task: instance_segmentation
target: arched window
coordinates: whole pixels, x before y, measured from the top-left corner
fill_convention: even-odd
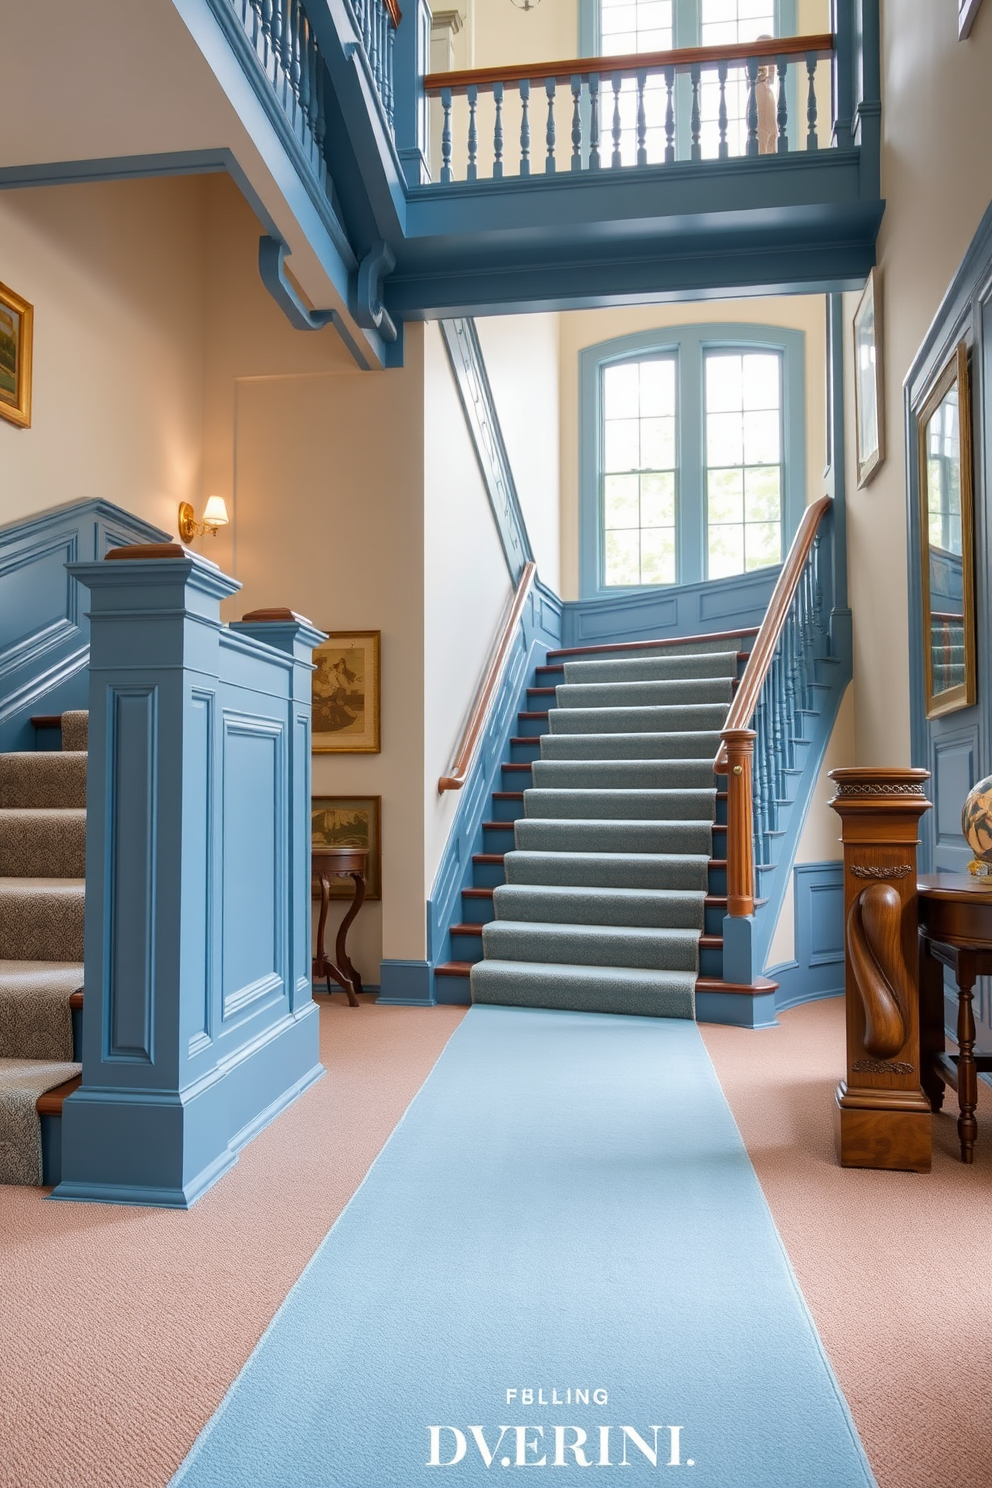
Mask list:
[[[580,576],[583,596],[726,577],[781,563],[806,502],[804,333],[776,327],[732,324],[681,327],[620,337],[583,350],[580,355]]]

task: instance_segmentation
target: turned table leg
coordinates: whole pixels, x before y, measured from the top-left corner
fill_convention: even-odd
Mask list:
[[[353,1005],[358,1005],[356,993],[361,993],[363,989],[359,974],[347,954],[346,941],[348,931],[364,902],[366,891],[366,882],[364,873],[360,871],[351,871],[348,876],[352,878],[354,885],[354,898],[340,925],[336,939],[335,954],[337,963],[349,978],[352,986],[352,995],[349,999]]]
[[[977,1138],[977,1122],[975,1114],[977,1103],[977,1068],[974,1053],[976,1030],[973,1008],[973,994],[976,972],[969,958],[962,954],[959,958],[957,1040],[959,1047],[958,1070],[958,1087],[959,1109],[958,1131],[963,1163],[973,1163],[975,1142]]]

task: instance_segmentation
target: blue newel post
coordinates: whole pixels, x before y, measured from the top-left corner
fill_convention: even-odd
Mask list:
[[[310,989],[310,654],[323,635],[288,610],[260,612],[229,628],[220,622],[219,603],[241,587],[209,561],[174,544],[116,549],[103,562],[68,565],[69,572],[90,590],[91,643],[82,1086],[63,1104],[62,1177],[53,1197],[186,1208],[236,1161],[238,1149],[320,1076],[316,1009]]]

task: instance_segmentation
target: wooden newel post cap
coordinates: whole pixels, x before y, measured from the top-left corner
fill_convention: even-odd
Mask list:
[[[242,623],[296,623],[311,626],[310,620],[286,607],[260,608],[247,613],[242,616]]]
[[[128,561],[141,560],[156,560],[177,558],[184,559],[199,556],[178,542],[164,542],[166,543],[139,544],[117,547],[109,550],[105,556],[105,561],[122,560]]]
[[[926,796],[925,783],[930,777],[930,771],[921,768],[885,767],[844,767],[829,771],[829,778],[835,782],[836,793],[829,804],[836,810],[841,810],[849,804],[869,805],[875,808],[891,804],[899,810],[919,806],[921,811],[928,809],[931,804]]]

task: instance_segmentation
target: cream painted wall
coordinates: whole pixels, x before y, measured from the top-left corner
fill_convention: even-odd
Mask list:
[[[926,0],[882,0],[884,67],[882,193],[887,205],[877,246],[883,289],[886,458],[872,482],[860,492],[856,483],[851,341],[848,333],[845,359],[847,427],[850,598],[854,617],[854,677],[858,702],[856,740],[859,765],[910,763],[907,609],[906,486],[902,382],[992,196],[992,154],[982,146],[990,126],[988,77],[992,71],[992,7],[986,5],[979,13],[969,41],[958,43],[955,7]],[[849,327],[859,296],[845,296],[845,321]]]
[[[0,521],[13,521],[49,507],[88,498],[106,498],[172,532],[178,501],[199,498],[203,407],[204,317],[204,181],[179,178],[25,189],[0,193],[0,234],[3,281],[35,306],[32,426],[24,430],[0,420]]]
[[[424,328],[424,439],[423,652],[424,774],[422,783],[425,819],[423,884],[429,892],[460,798],[459,792],[437,793],[437,779],[448,772],[513,588],[439,329],[431,323]]]
[[[822,296],[784,296],[780,297],[568,312],[560,316],[561,372],[561,594],[566,599],[578,598],[579,388],[579,351],[613,337],[650,329],[665,329],[694,323],[745,322],[776,325],[806,332],[806,386],[807,502],[822,494],[822,475],[825,465],[825,310]]]
[[[491,385],[523,513],[542,580],[557,592],[560,584],[560,559],[559,314],[554,313],[523,316],[481,318],[476,322]]]

